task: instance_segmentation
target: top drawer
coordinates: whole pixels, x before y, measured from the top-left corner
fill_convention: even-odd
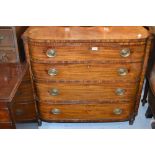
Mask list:
[[[14,40],[13,33],[12,29],[0,29],[0,46],[14,46]]]
[[[46,63],[51,63],[61,61],[59,62],[66,61],[90,61],[100,61],[104,62],[109,61],[115,61],[133,62],[142,61],[144,56],[145,50],[145,45],[128,45],[122,46],[117,44],[113,44],[108,46],[103,47],[103,44],[95,44],[94,42],[94,46],[92,43],[92,46],[88,46],[88,44],[82,44],[82,46],[77,46],[71,45],[51,47],[52,46],[30,46],[30,51],[31,59],[35,61],[43,61]]]

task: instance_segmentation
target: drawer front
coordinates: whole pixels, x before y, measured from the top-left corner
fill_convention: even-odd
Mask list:
[[[34,100],[33,96],[33,92],[32,88],[31,81],[26,81],[22,82],[18,90],[14,99],[15,102],[28,101],[33,101]]]
[[[7,109],[0,109],[0,122],[9,122],[10,120],[9,110]]]
[[[102,120],[106,121],[127,120],[131,114],[132,112],[132,104],[120,104],[122,103],[115,105],[117,104],[86,104],[88,105],[82,104],[58,104],[56,105],[44,103],[38,103],[39,111],[39,117],[44,120],[49,121],[92,121],[97,121]]]
[[[123,84],[125,83],[119,84],[115,83],[93,84],[94,85],[86,84],[81,84],[67,83],[69,84],[63,83],[36,83],[37,93],[39,100],[46,101],[44,100],[51,101],[66,101],[70,100],[74,101],[79,100],[87,100],[85,101],[94,100],[107,100],[111,101],[120,100],[135,100],[137,90],[137,86],[139,86],[135,83]]]
[[[0,29],[0,46],[15,46],[14,43],[15,45],[14,41],[13,30],[11,29]]]
[[[85,81],[89,80],[94,81],[102,81],[100,80],[111,81],[136,81],[139,79],[141,71],[142,65],[141,63],[132,63],[112,64],[88,64],[90,65],[82,64],[64,64],[66,65],[60,64],[44,64],[32,63],[32,68],[34,76],[34,78],[38,79],[55,80],[73,81],[76,80],[82,81],[85,80]]]
[[[31,121],[36,120],[36,113],[35,104],[34,102],[30,103],[24,103],[20,102],[22,103],[14,103],[13,108],[14,117],[16,122],[18,122]]]
[[[121,47],[116,45],[113,47],[96,47],[95,45],[91,47],[87,46],[78,46],[72,47],[74,46],[56,47],[57,48],[47,47],[31,46],[30,50],[30,54],[33,60],[38,60],[43,61],[47,63],[47,62],[62,61],[110,61],[126,61],[124,62],[130,61],[134,62],[138,61],[142,61],[144,56],[145,47],[144,45],[134,46],[128,46],[124,47],[124,46]]]
[[[8,63],[6,62],[11,63],[13,63],[18,62],[17,53],[16,54],[15,49],[9,49],[11,50],[7,49],[0,49],[0,63],[5,63],[3,62]]]
[[[3,122],[5,123],[0,123],[0,129],[9,129],[14,128],[12,124],[13,123],[7,123]]]

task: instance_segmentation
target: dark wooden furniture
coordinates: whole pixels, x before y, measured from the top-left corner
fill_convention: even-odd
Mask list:
[[[0,128],[15,128],[15,122],[13,109],[12,107],[14,103],[16,94],[19,87],[26,72],[28,65],[26,64],[0,64]]]
[[[25,58],[23,44],[21,37],[22,33],[26,30],[27,27],[23,26],[16,26],[18,27],[12,26],[7,26],[3,27],[0,27],[0,63],[16,63],[22,61],[24,61]]]
[[[28,62],[30,65],[30,71],[34,87],[35,97],[39,112],[39,119],[50,122],[99,122],[122,121],[127,121],[132,124],[137,114],[147,62],[149,54],[151,41],[147,30],[142,27],[29,27],[23,36],[26,54]]]

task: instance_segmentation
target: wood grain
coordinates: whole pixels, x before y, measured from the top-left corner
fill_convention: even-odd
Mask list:
[[[91,47],[96,47],[96,44],[92,45],[94,44],[87,45],[83,44],[83,46],[75,46],[66,44],[66,46],[56,46],[58,47],[50,46],[45,46],[41,47],[37,46],[30,46],[30,55],[32,60],[45,62],[46,63],[51,63],[59,61],[61,62],[66,61],[102,61],[100,62],[114,61],[121,62],[119,61],[128,62],[138,62],[143,60],[144,56],[145,45],[137,46],[120,46],[117,44],[112,44],[109,46],[102,47],[102,43],[97,46],[99,50],[97,51],[90,51]],[[130,48],[131,52],[130,56],[125,58],[120,55],[120,51],[125,48]],[[52,58],[48,58],[46,54],[46,52],[50,49],[55,49],[56,53],[56,56]]]
[[[141,72],[142,64],[140,63],[130,63],[110,64],[97,64],[93,63],[89,64],[52,64],[36,63],[32,63],[32,69],[34,78],[37,79],[57,81],[61,81],[62,80],[67,81],[78,80],[83,82],[84,81],[90,80],[93,81],[116,81],[123,82],[121,81],[128,82],[136,82],[140,79],[139,78]],[[128,73],[126,73],[128,74],[123,76],[118,73],[118,71],[120,68],[127,69]],[[56,69],[57,71],[57,75],[53,76],[49,75],[48,72],[51,69]]]
[[[137,89],[137,84],[135,83],[131,83],[127,84],[123,83],[117,83],[111,84],[113,83],[95,84],[80,84],[68,83],[70,84],[63,83],[65,84],[57,83],[36,83],[36,88],[37,96],[40,100],[44,101],[57,100],[55,101],[68,100],[110,100],[112,101],[124,99],[133,100],[135,100]],[[116,93],[115,92],[117,88],[123,88],[125,91],[124,95],[120,96],[116,95]],[[59,90],[59,95],[57,96],[51,96],[49,92],[54,88],[55,88]]]
[[[40,118],[47,121],[59,121],[63,122],[64,121],[72,122],[87,121],[115,121],[128,120],[130,115],[132,112],[132,104],[103,104],[96,104],[98,103],[84,105],[82,104],[75,104],[77,105],[70,104],[66,104],[62,105],[58,104],[57,105],[49,104],[42,102],[40,103],[38,103]],[[113,112],[115,108],[119,108],[122,109],[122,114],[118,115],[114,114]],[[62,112],[59,114],[53,114],[50,112],[54,109],[58,109]]]

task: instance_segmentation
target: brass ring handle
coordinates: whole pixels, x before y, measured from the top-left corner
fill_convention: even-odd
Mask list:
[[[120,51],[120,55],[123,57],[128,57],[130,54],[131,53],[129,48],[125,48]]]
[[[54,76],[58,74],[58,70],[53,68],[54,69],[49,69],[48,71],[48,75],[53,76]]]
[[[113,111],[114,114],[118,115],[122,114],[123,110],[119,108],[115,108]]]
[[[61,110],[56,108],[51,110],[51,114],[52,114],[56,115],[61,114]]]
[[[59,95],[59,90],[55,88],[54,88],[50,90],[49,93],[51,96],[55,96]]]
[[[53,49],[49,49],[49,51],[48,49],[46,53],[47,57],[51,58],[56,56],[56,51]]]
[[[121,88],[117,88],[115,91],[116,95],[122,96],[123,94],[124,96],[125,90]]]
[[[128,74],[128,69],[124,68],[119,68],[118,70],[118,74],[122,76],[124,76]]]
[[[24,113],[22,109],[16,109],[16,115],[22,115]]]

